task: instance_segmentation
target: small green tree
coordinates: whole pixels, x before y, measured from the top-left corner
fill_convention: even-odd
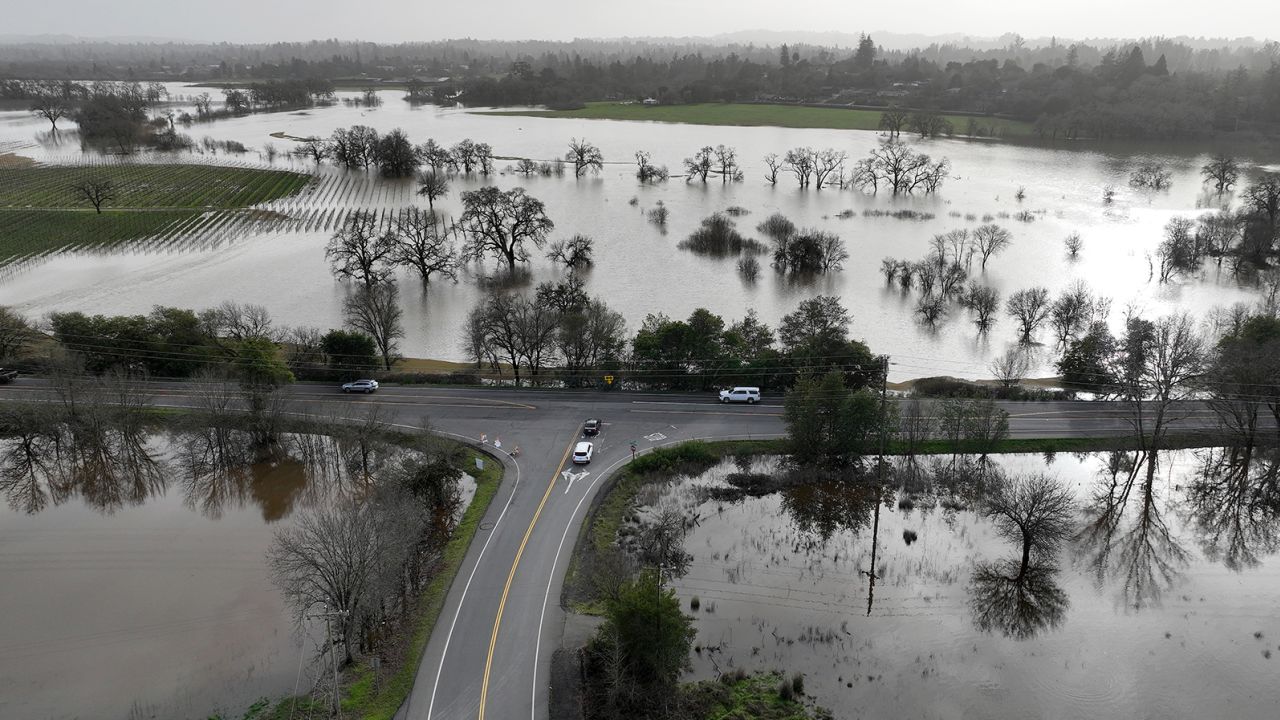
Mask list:
[[[864,390],[851,390],[846,386],[843,373],[833,370],[821,376],[804,375],[786,395],[784,418],[788,429],[789,451],[793,460],[801,465],[847,466],[859,456],[873,450],[880,428],[880,404],[876,395]]]
[[[675,687],[681,673],[689,668],[689,651],[696,633],[692,625],[692,619],[684,614],[674,591],[660,587],[658,571],[651,569],[642,572],[639,577],[623,584],[606,604],[605,621],[584,651],[586,664],[588,704],[587,717],[622,717],[637,718],[662,716],[673,700]]]
[[[335,329],[325,334],[320,341],[329,367],[339,371],[346,377],[351,377],[376,368],[378,364],[377,347],[372,337],[360,332]]]

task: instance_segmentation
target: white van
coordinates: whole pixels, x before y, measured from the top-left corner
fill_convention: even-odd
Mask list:
[[[760,400],[760,391],[758,387],[736,387],[730,390],[721,390],[719,395],[721,403],[740,402],[744,402],[750,404],[754,404]]]

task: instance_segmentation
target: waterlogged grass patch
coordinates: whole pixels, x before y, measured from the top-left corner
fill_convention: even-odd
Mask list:
[[[848,108],[736,103],[714,103],[652,106],[638,103],[592,102],[579,109],[562,110],[483,111],[476,114],[563,118],[628,120],[730,126],[770,126],[794,128],[817,128],[863,130],[878,130],[881,111]],[[1032,135],[1032,125],[1026,122],[996,118],[981,117],[978,122],[998,137],[1028,137]],[[946,116],[958,133],[964,132],[970,118],[966,116]]]
[[[685,717],[691,720],[719,720],[729,718],[740,718],[744,720],[810,720],[833,717],[829,711],[806,704],[804,698],[802,676],[784,678],[781,674],[773,673],[748,675],[740,670],[724,675],[719,679],[685,684],[680,687],[681,705]]]

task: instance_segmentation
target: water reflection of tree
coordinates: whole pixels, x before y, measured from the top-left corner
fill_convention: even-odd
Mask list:
[[[1222,561],[1227,568],[1236,571],[1259,566],[1261,556],[1280,551],[1280,452],[1238,447],[1207,450],[1199,455],[1200,465],[1196,479],[1189,485],[1186,495],[1187,515],[1205,554],[1209,559]]]
[[[1188,553],[1173,534],[1160,508],[1155,485],[1155,476],[1158,465],[1158,451],[1112,452],[1091,499],[1085,510],[1086,524],[1078,535],[1082,561],[1091,567],[1100,586],[1109,575],[1121,580],[1121,600],[1129,607],[1139,609],[1158,602],[1163,592],[1175,583],[1188,559]]]
[[[993,521],[997,534],[1018,546],[1021,552],[1016,557],[980,563],[975,567],[969,585],[969,602],[976,625],[984,631],[998,630],[1010,638],[1027,639],[1046,629],[1059,627],[1069,605],[1067,594],[1058,583],[1058,571],[1055,562],[1059,548],[1074,529],[1075,505],[1069,491],[1057,481],[1043,474],[1022,478],[993,478],[991,491],[981,504],[981,513]]]
[[[856,533],[866,529],[871,521],[871,515],[879,497],[877,477],[859,471],[847,470],[839,472],[822,472],[802,482],[787,483],[781,492],[783,510],[790,515],[795,526],[801,533],[814,537],[818,541],[825,542],[838,532],[846,531]]]

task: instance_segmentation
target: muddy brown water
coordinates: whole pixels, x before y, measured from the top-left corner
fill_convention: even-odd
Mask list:
[[[709,678],[733,668],[804,673],[806,692],[841,718],[1083,718],[1112,717],[1269,719],[1276,717],[1280,646],[1280,523],[1275,458],[1255,459],[1247,477],[1230,471],[1220,455],[1184,451],[1161,456],[1148,494],[1144,480],[1135,485],[1108,541],[1071,540],[1043,567],[1042,582],[1017,588],[999,579],[1017,575],[1019,549],[996,535],[990,521],[925,492],[908,511],[890,497],[880,507],[878,531],[871,497],[797,490],[733,502],[707,500],[698,487],[725,487],[726,476],[743,469],[730,463],[649,493],[650,509],[671,505],[699,520],[684,542],[693,559],[686,576],[670,579],[687,612],[697,596],[692,678]],[[1072,521],[1077,531],[1099,521],[1099,506],[1090,504],[1110,483],[1109,455],[1058,456],[1049,464],[1041,456],[1002,456],[995,463],[1009,474],[1047,472],[1069,488],[1084,508]],[[868,579],[873,541],[877,549],[874,592]],[[777,461],[761,460],[750,471],[773,473]]]
[[[832,189],[801,191],[785,177],[774,187],[762,180],[762,156],[802,145],[843,149],[856,160],[879,141],[873,132],[481,116],[456,108],[408,105],[397,91],[383,91],[379,108],[336,105],[299,112],[258,114],[186,128],[193,137],[240,141],[254,151],[249,156],[198,156],[199,161],[267,163],[258,156],[266,143],[285,151],[291,142],[271,135],[327,136],[336,128],[365,123],[383,132],[402,127],[416,143],[431,137],[448,145],[466,137],[490,143],[499,156],[550,159],[564,155],[570,137],[586,138],[600,146],[608,163],[599,177],[527,178],[504,171],[488,180],[459,178],[437,208],[454,217],[460,212],[459,193],[491,182],[505,188],[520,185],[545,202],[556,227],[553,240],[581,232],[597,238],[597,264],[585,275],[587,288],[623,314],[633,332],[653,311],[683,318],[699,306],[735,319],[752,307],[771,325],[805,299],[823,293],[840,295],[854,317],[852,335],[895,357],[894,379],[943,374],[967,377],[989,376],[988,361],[1016,340],[1014,324],[1003,315],[989,336],[979,336],[967,314],[955,307],[937,328],[922,327],[914,314],[916,297],[886,288],[879,272],[881,258],[920,259],[935,233],[976,227],[987,214],[1014,232],[1013,246],[975,275],[1005,296],[1020,288],[1041,284],[1054,292],[1080,279],[1113,300],[1113,323],[1131,306],[1155,315],[1182,308],[1201,314],[1214,307],[1254,301],[1256,293],[1210,264],[1201,276],[1165,285],[1150,280],[1150,261],[1170,217],[1196,215],[1236,198],[1207,193],[1198,174],[1207,154],[1146,145],[1036,146],[950,138],[920,142],[923,151],[950,159],[954,173],[935,197],[895,197]],[[0,302],[37,316],[53,311],[148,312],[154,304],[209,307],[229,299],[266,305],[281,324],[340,327],[346,286],[333,279],[323,254],[329,231],[272,232],[269,226],[253,233],[152,247],[64,253],[0,272]],[[769,213],[781,212],[800,225],[839,233],[852,254],[843,271],[802,283],[767,270],[755,283],[740,279],[733,259],[697,256],[677,246],[709,214],[737,205],[750,211],[736,222],[750,236]],[[464,316],[484,291],[480,279],[501,273],[490,263],[469,267],[458,283],[438,282],[425,289],[408,274],[400,274],[408,356],[465,360],[458,338]],[[281,211],[306,216],[414,203],[411,183],[326,170],[324,189]],[[682,159],[704,145],[734,145],[747,177],[743,183],[638,185],[632,155],[642,149],[678,173]],[[0,112],[0,147],[45,161],[74,162],[82,157],[71,132],[55,143],[30,113]],[[1145,162],[1164,162],[1172,173],[1172,188],[1160,193],[1129,188],[1129,172]],[[535,250],[524,290],[561,273]],[[864,211],[912,210],[933,216],[922,222],[863,216]],[[671,212],[665,233],[647,221],[643,214],[661,200]],[[1080,231],[1085,247],[1076,261],[1066,257],[1062,238]],[[1249,173],[1278,166],[1280,157],[1248,157]],[[274,167],[314,167],[282,156]],[[1113,205],[1101,202],[1107,184],[1118,191]],[[172,84],[171,93],[188,96],[200,90]],[[1049,371],[1050,353],[1043,353],[1037,373]],[[1032,214],[1030,223],[1012,218],[1022,210]]]
[[[313,653],[324,626],[298,628],[269,576],[265,555],[275,530],[290,526],[300,509],[332,501],[350,482],[333,442],[317,436],[292,436],[274,457],[213,470],[194,468],[179,436],[157,435],[145,439],[145,450],[154,472],[132,473],[123,469],[80,476],[73,482],[50,481],[49,476],[21,479],[7,454],[0,468],[0,622],[0,718],[206,718],[217,711],[236,718],[256,699],[309,691],[314,678]],[[474,486],[468,477],[462,484],[468,503]]]

